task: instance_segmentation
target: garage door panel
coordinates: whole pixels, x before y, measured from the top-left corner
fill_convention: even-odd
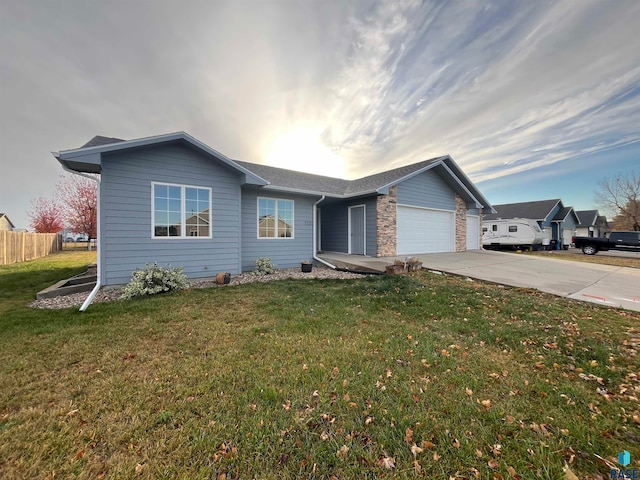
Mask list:
[[[402,206],[397,206],[397,249],[398,255],[404,255],[425,253],[454,252],[455,221],[453,212],[426,209]]]

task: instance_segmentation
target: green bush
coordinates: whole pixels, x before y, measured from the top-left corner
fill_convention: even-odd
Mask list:
[[[182,272],[182,268],[161,267],[155,263],[151,265],[146,264],[144,268],[133,271],[131,283],[127,284],[121,297],[123,299],[128,299],[140,296],[151,295],[190,288],[186,277]]]
[[[271,259],[267,258],[259,257],[255,262],[256,270],[252,273],[255,275],[261,276],[269,274],[274,272],[277,266],[277,265],[271,263]]]

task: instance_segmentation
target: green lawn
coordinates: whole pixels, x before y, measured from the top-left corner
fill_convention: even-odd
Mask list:
[[[323,280],[285,281],[196,290],[122,302],[92,305],[86,312],[33,310],[26,306],[40,288],[79,272],[94,259],[91,252],[64,252],[34,262],[0,267],[0,479],[107,478],[111,479],[322,478],[565,478],[565,464],[580,478],[608,478],[619,450],[631,451],[632,468],[640,468],[640,361],[636,355],[640,340],[640,314],[571,301],[528,290],[508,288],[423,272],[411,276],[380,276],[345,281]]]

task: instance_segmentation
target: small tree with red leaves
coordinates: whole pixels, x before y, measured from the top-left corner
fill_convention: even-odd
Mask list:
[[[64,228],[64,213],[62,208],[59,203],[54,200],[46,199],[41,197],[36,200],[31,202],[32,206],[28,214],[30,219],[30,226],[38,233],[56,233],[60,231]]]
[[[80,234],[85,234],[90,238],[97,238],[97,183],[89,178],[75,175],[71,177],[62,177],[57,186],[57,192],[64,214],[65,224],[74,232]]]

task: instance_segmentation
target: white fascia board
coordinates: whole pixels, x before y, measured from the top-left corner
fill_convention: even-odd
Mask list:
[[[443,162],[443,165],[465,189],[472,196],[476,202],[478,208],[484,208],[485,206],[490,204],[486,198],[475,188],[477,195],[473,195],[465,186],[465,182],[469,185],[475,185],[462,170],[461,170],[450,156],[447,156],[445,160],[447,159],[451,161],[456,167],[457,173],[454,174],[450,167]],[[491,205],[490,209],[490,213],[498,213]],[[464,178],[464,182],[461,181],[460,178]]]
[[[476,208],[481,208],[484,206],[476,197],[466,186],[460,179],[451,169],[450,167],[443,162],[442,165],[452,178],[459,186],[463,190],[468,194],[475,203]]]

